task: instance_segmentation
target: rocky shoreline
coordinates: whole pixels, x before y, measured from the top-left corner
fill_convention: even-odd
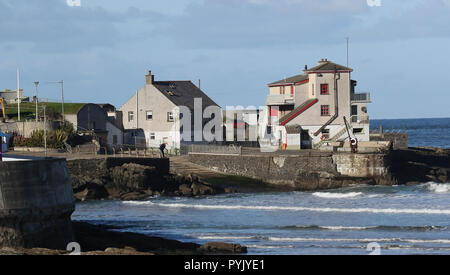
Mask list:
[[[150,196],[160,195],[167,196],[195,196],[214,195],[226,192],[226,190],[201,181],[197,176],[193,175],[183,176],[185,175],[162,174],[154,167],[131,163],[127,163],[120,166],[108,169],[108,172],[103,174],[75,174],[71,173],[71,178],[75,197],[77,201],[94,200],[109,199],[113,200],[117,199],[122,200],[139,200],[144,199]]]
[[[258,179],[236,175],[225,175],[204,177],[188,171],[183,173],[172,174],[167,171],[162,173],[156,166],[143,165],[135,163],[125,163],[121,165],[94,171],[85,171],[81,169],[69,169],[73,186],[73,190],[77,201],[110,199],[111,200],[140,200],[153,196],[181,196],[190,197],[242,192],[263,192],[306,191],[334,189],[357,184],[380,185],[409,185],[430,182],[444,183],[450,181],[450,150],[434,148],[411,148],[402,150],[394,150],[389,154],[390,161],[389,174],[383,177],[366,178],[342,176],[335,172],[334,173],[323,171],[318,172],[312,171],[297,173],[294,187],[281,184],[276,185],[263,182]]]
[[[243,254],[247,252],[247,248],[238,244],[233,244],[213,242],[202,245],[194,243],[187,243],[156,237],[152,237],[136,233],[111,231],[118,228],[93,225],[88,223],[80,222],[71,222],[75,236],[75,240],[80,244],[81,255],[203,255],[226,254]],[[70,255],[72,251],[61,250],[42,248],[11,248],[0,248],[0,255]]]

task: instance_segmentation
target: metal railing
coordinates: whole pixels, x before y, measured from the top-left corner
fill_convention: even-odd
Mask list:
[[[366,102],[371,102],[370,93],[354,93],[356,94],[351,94],[351,101],[357,101]]]
[[[358,115],[354,116],[351,116],[350,120],[352,124],[369,124],[370,120],[369,116],[367,115]]]
[[[242,147],[241,146],[231,145],[226,146],[222,145],[197,144],[196,144],[191,144],[187,145],[183,145],[181,146],[181,150],[182,154],[196,153],[207,154],[212,154],[241,155],[242,151]]]
[[[293,95],[289,94],[281,94],[279,95],[271,95],[267,96],[266,101],[266,105],[276,105],[289,104],[293,104],[295,103]]]

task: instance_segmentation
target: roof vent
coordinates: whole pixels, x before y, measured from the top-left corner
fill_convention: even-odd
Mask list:
[[[170,96],[174,96],[175,94],[171,91],[167,91],[167,92]]]
[[[172,89],[176,89],[176,84],[171,84],[168,86]]]

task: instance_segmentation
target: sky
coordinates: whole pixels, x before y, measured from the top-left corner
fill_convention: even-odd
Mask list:
[[[450,0],[184,0],[4,0],[0,0],[0,89],[16,89],[16,71],[19,67],[21,86],[27,96],[34,96],[34,81],[39,81],[39,97],[57,101],[61,97],[59,86],[48,82],[64,80],[65,101],[78,102],[111,103],[119,109],[145,82],[145,74],[151,69],[157,80],[191,80],[196,85],[201,78],[201,89],[221,106],[262,106],[269,92],[266,84],[301,73],[305,65],[314,66],[323,58],[346,66],[346,37],[350,37],[349,66],[353,68],[352,78],[358,81],[357,92],[371,92],[372,102],[368,108],[371,118],[415,118],[450,117],[450,90],[447,86],[450,73],[447,66],[450,62]]]

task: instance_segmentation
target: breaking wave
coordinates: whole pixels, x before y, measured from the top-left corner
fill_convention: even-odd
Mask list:
[[[323,230],[340,231],[349,230],[349,231],[353,230],[357,231],[368,230],[391,231],[435,231],[433,230],[440,231],[447,230],[447,226],[329,226],[307,225],[305,226],[301,225],[295,226],[283,226],[277,227],[277,229],[298,230]]]
[[[357,197],[363,195],[363,193],[361,192],[340,193],[338,193],[320,192],[317,192],[313,193],[313,197],[314,196],[322,198],[333,199],[337,199],[350,198]]]
[[[242,236],[210,235],[206,235],[202,236],[197,236],[196,239],[207,240],[251,240],[249,239],[258,240],[267,240],[273,242],[285,243],[306,242],[326,242],[324,243],[333,242],[358,243],[370,243],[374,242],[381,243],[405,243],[428,244],[450,244],[450,239],[432,239],[428,240],[422,239],[414,239],[392,238],[320,238],[286,237],[276,237],[272,236],[266,237],[258,235],[252,236]]]
[[[274,211],[297,211],[320,212],[352,213],[362,213],[385,214],[421,214],[444,215],[450,215],[450,209],[393,209],[389,208],[385,209],[369,208],[320,208],[285,206],[257,206],[235,205],[210,205],[198,204],[166,203],[155,203],[148,201],[124,201],[123,204],[142,205],[147,205],[172,208],[188,208],[193,209],[216,210],[251,210]]]
[[[429,182],[430,183],[426,183],[425,185],[428,191],[435,193],[448,193],[450,190],[450,183],[441,184],[437,183]]]

